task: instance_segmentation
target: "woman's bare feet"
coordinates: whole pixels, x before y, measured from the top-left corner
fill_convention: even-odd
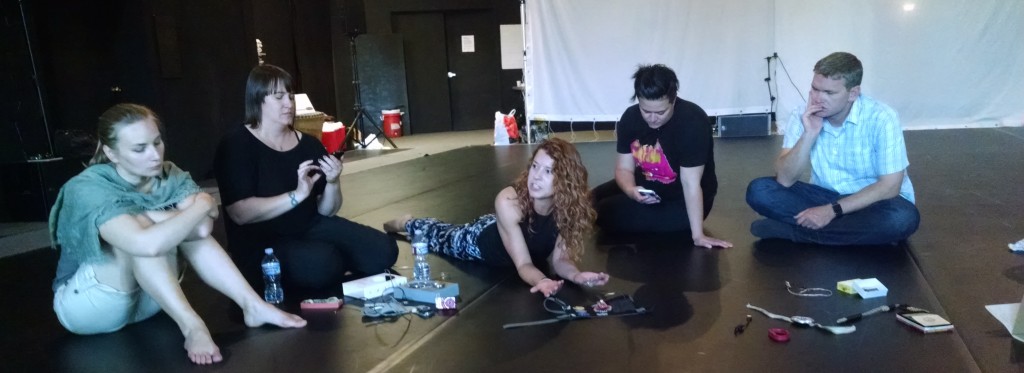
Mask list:
[[[285,328],[295,328],[304,327],[307,322],[302,318],[296,315],[285,312],[261,300],[251,302],[249,306],[243,308],[244,318],[245,324],[250,327],[257,327],[266,324],[270,324]]]
[[[184,348],[186,349],[189,359],[194,363],[200,365],[206,365],[221,362],[223,359],[219,349],[213,341],[209,331],[204,327],[200,329],[195,329],[185,334],[185,339]]]
[[[383,225],[385,232],[394,233],[406,233],[406,225],[414,216],[407,214],[398,218],[385,222]]]

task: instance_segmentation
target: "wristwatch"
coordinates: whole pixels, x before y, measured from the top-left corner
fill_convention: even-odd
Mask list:
[[[790,316],[790,322],[796,326],[807,327],[815,326],[816,322],[812,318],[804,316]]]
[[[746,307],[760,312],[770,318],[784,321],[792,324],[797,327],[809,327],[818,328],[832,333],[837,335],[842,334],[846,334],[854,332],[857,329],[853,326],[828,326],[820,324],[810,317],[802,316],[785,316],[772,313],[762,308],[748,304],[747,303]]]
[[[831,203],[832,209],[835,214],[836,217],[839,217],[843,215],[843,211],[842,207],[837,201]]]

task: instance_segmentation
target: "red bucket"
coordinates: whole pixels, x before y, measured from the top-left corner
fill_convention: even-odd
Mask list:
[[[383,125],[383,129],[387,137],[391,138],[402,137],[402,126],[401,117],[403,113],[398,108],[393,110],[382,110],[382,115],[381,117]]]
[[[346,129],[339,121],[337,126],[329,126],[333,123],[325,123],[324,125],[321,139],[322,143],[325,147],[328,154],[333,154],[339,151],[345,150],[345,145]]]

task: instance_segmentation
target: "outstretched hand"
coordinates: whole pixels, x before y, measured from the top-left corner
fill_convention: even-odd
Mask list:
[[[733,247],[733,244],[727,241],[726,241],[712,237],[701,235],[701,236],[693,238],[694,245],[700,247],[711,248],[718,247],[725,248],[729,248]]]
[[[601,272],[602,273],[586,272],[580,272],[573,276],[573,280],[576,284],[590,287],[601,286],[605,285],[610,278],[608,274]]]
[[[533,293],[541,292],[545,297],[549,297],[555,294],[559,290],[563,283],[563,280],[559,280],[557,281],[545,278],[539,282],[530,289],[530,292]]]

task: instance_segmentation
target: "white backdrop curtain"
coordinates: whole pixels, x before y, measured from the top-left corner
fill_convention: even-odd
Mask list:
[[[779,120],[785,120],[794,108],[802,103],[811,82],[813,63],[834,50],[857,54],[866,67],[861,91],[893,106],[900,114],[905,128],[929,128],[1024,125],[1024,18],[1024,1],[980,0],[975,1],[873,0],[729,0],[711,1],[689,0],[525,0],[527,60],[524,68],[528,118],[565,121],[615,121],[630,102],[632,87],[630,76],[638,64],[663,63],[675,69],[680,79],[680,97],[697,103],[712,115],[770,111],[771,103],[764,78],[768,76],[766,57],[777,51],[790,76],[773,60],[772,84]],[[915,4],[912,10],[904,9],[907,3]]]

